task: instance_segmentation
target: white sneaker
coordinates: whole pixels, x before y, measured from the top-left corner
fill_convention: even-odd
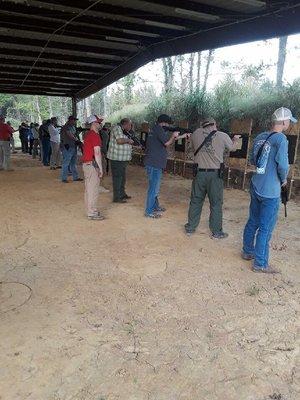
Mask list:
[[[104,188],[106,187],[100,186],[99,191],[99,193],[109,193],[110,191],[111,190]]]

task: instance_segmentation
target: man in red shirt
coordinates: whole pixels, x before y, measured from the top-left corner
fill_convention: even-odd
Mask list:
[[[87,120],[87,124],[90,130],[86,132],[84,136],[83,151],[82,159],[85,185],[85,203],[88,219],[93,220],[102,220],[105,218],[99,213],[97,201],[98,203],[100,180],[103,176],[103,172],[101,154],[101,147],[102,145],[99,133],[103,119],[95,115],[91,115]]]
[[[10,140],[11,136],[14,131],[12,127],[9,125],[5,123],[5,118],[4,116],[0,116],[0,170],[2,170],[11,171],[10,164]]]

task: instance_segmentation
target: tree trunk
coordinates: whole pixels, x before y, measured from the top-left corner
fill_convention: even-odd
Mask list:
[[[53,117],[54,116],[53,113],[52,100],[50,96],[48,96],[48,101],[49,111],[50,117]]]
[[[84,121],[86,121],[89,115],[90,116],[91,114],[91,107],[90,98],[88,97],[83,100],[83,117]]]
[[[42,124],[42,120],[40,111],[39,98],[40,97],[36,96],[36,109],[39,126],[40,125]]]
[[[193,83],[194,67],[194,59],[195,53],[191,53],[189,63],[190,61],[189,70],[189,91],[192,92],[193,90]]]
[[[132,102],[133,96],[133,89],[136,78],[136,74],[134,72],[130,74],[129,74],[122,79],[122,82],[124,89],[125,100],[126,104],[130,104]]]
[[[107,87],[102,90],[103,94],[103,116],[107,116],[109,112],[108,105],[107,91]]]
[[[16,111],[16,119],[21,122],[21,115],[18,103],[18,99],[16,95],[13,95],[13,105]]]
[[[164,80],[165,92],[168,93],[173,90],[174,82],[174,71],[176,63],[178,56],[174,56],[176,57],[170,57],[164,58],[162,59],[164,76]]]
[[[276,87],[281,88],[283,84],[283,79],[284,69],[286,57],[286,51],[288,36],[283,36],[279,38],[278,61],[277,62],[277,70]]]
[[[61,120],[62,124],[65,124],[69,115],[67,102],[68,100],[67,98],[63,97],[61,99]]]
[[[197,72],[196,85],[196,89],[199,89],[200,87],[200,78],[201,68],[202,56],[202,52],[198,52],[197,55]]]
[[[213,58],[214,50],[210,49],[208,53],[206,68],[204,79],[203,88],[203,92],[206,92],[208,78],[209,76],[209,71],[211,63],[213,60]]]

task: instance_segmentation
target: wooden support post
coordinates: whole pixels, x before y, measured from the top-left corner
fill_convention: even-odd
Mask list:
[[[291,125],[289,131],[285,134],[287,134],[288,141],[292,135],[296,139],[289,141],[289,162],[290,166],[289,175],[290,182],[289,186],[288,197],[291,198],[292,196],[296,167],[298,148],[299,144],[300,126],[300,121],[296,124]]]
[[[241,183],[239,179],[240,188],[244,191],[246,184],[246,179],[248,172],[248,160],[250,148],[250,137],[251,135],[253,122],[252,119],[246,119],[242,120],[232,120],[230,126],[230,130],[231,134],[238,135],[245,134],[245,142],[241,141],[244,139],[241,139],[240,147],[237,151],[230,154],[227,162],[228,168],[227,183],[227,187],[230,187],[232,171],[236,169],[242,172],[243,174],[241,181]],[[247,148],[243,147],[246,142],[247,144]]]

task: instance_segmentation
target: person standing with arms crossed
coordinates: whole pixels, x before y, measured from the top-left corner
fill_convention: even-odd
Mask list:
[[[292,115],[291,111],[287,108],[281,107],[274,112],[272,116],[272,129],[268,132],[264,132],[257,136],[254,142],[250,161],[256,168],[256,172],[252,177],[250,190],[251,198],[249,214],[249,218],[244,230],[243,241],[242,258],[246,260],[253,260],[252,271],[273,274],[280,272],[269,265],[269,243],[277,221],[281,191],[287,184],[287,180],[289,168],[288,151],[288,142],[284,133],[289,127],[291,122],[296,124],[297,120]]]
[[[85,204],[87,216],[89,220],[102,220],[105,218],[100,213],[98,207],[100,180],[103,176],[101,148],[102,145],[99,133],[103,119],[96,115],[92,115],[88,118],[87,123],[90,128],[84,135],[83,150],[82,163],[84,175],[85,189]]]

